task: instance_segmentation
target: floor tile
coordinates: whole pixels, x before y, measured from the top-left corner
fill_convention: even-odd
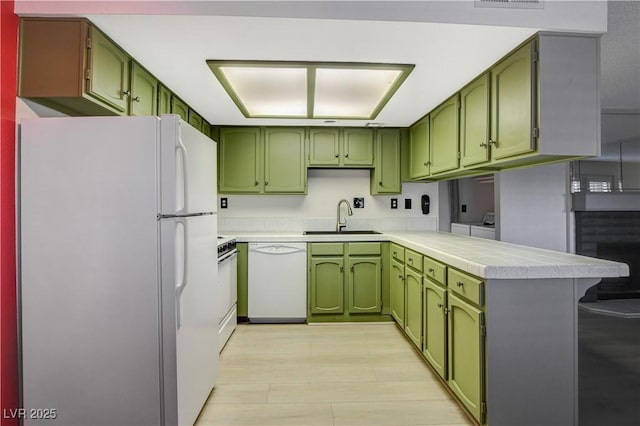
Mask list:
[[[332,403],[334,425],[354,426],[363,425],[371,426],[376,425],[413,425],[422,424],[426,425],[449,424],[462,424],[471,425],[459,407],[452,401],[432,400],[434,401],[408,401],[374,402]]]
[[[202,426],[206,425],[217,426],[255,425],[266,426],[284,426],[288,425],[297,426],[307,425],[315,426],[333,425],[331,405],[324,403],[316,404],[241,404],[207,405],[201,414],[197,424]]]
[[[270,385],[268,383],[262,384],[251,383],[249,384],[225,383],[219,383],[215,386],[214,390],[207,403],[212,404],[231,404],[244,403],[266,403]]]

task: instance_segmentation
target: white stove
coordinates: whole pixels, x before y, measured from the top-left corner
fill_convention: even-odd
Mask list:
[[[236,241],[234,237],[226,236],[218,236],[217,252],[218,266],[218,304],[219,342],[219,350],[221,351],[235,329],[237,325],[237,254]]]

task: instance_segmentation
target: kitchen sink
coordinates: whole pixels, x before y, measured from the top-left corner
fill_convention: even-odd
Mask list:
[[[368,235],[381,234],[381,232],[370,230],[354,230],[332,231],[329,230],[325,231],[304,231],[303,235],[338,235],[342,234],[347,235]]]

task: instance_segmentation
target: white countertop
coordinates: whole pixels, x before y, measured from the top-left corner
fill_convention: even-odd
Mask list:
[[[489,279],[534,279],[557,278],[594,278],[628,276],[629,270],[626,264],[561,252],[442,232],[425,232],[391,232],[379,234],[346,234],[304,235],[300,232],[246,233],[232,232],[228,234],[235,236],[238,242],[312,242],[389,241],[399,244],[474,275]]]

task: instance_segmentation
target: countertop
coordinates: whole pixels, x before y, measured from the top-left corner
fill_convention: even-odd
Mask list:
[[[270,233],[250,232],[231,232],[227,234],[234,236],[238,242],[334,242],[365,241],[390,241],[401,245],[474,275],[488,279],[537,279],[560,278],[598,278],[628,276],[629,270],[627,264],[550,250],[443,232],[422,231],[424,232],[386,232],[379,234],[346,234],[304,235],[300,232],[274,232]]]

